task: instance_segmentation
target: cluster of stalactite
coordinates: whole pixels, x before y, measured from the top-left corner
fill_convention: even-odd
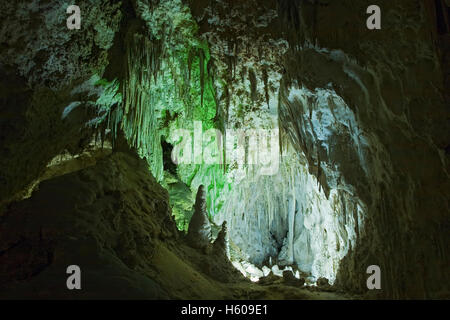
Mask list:
[[[162,47],[161,41],[149,39],[149,37],[141,34],[134,34],[128,43],[126,56],[127,60],[126,67],[127,65],[126,76],[123,86],[123,114],[122,125],[127,139],[138,151],[141,156],[145,157],[149,160],[152,171],[156,178],[160,178],[162,174],[161,161],[156,161],[162,158],[162,149],[160,139],[158,132],[158,118],[155,108],[156,98],[151,89],[153,81],[156,84],[161,66]]]
[[[172,131],[177,128],[190,129],[194,120],[203,121],[203,126],[209,128],[214,126],[216,109],[214,89],[211,78],[212,61],[206,43],[196,39],[192,21],[187,21],[184,33],[189,33],[189,37],[181,37],[179,32],[154,30],[149,27],[130,29],[125,40],[126,56],[124,75],[121,85],[123,99],[121,104],[116,108],[111,108],[106,127],[111,130],[113,141],[117,136],[118,130],[122,129],[129,144],[135,147],[141,157],[146,158],[155,177],[160,181],[164,178],[163,151],[161,144],[162,139],[173,143]],[[178,14],[185,19],[181,4],[164,1],[156,6],[152,4],[153,15],[160,11],[159,15],[163,14],[165,5],[171,8],[167,14]],[[148,12],[140,12],[144,21]]]

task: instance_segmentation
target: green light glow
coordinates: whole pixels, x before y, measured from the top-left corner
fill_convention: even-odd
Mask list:
[[[177,142],[172,134],[177,129],[193,130],[194,121],[201,121],[204,130],[215,128],[216,106],[212,77],[209,72],[211,58],[207,43],[196,36],[198,28],[187,7],[180,1],[166,1],[159,2],[156,8],[152,8],[152,17],[145,17],[150,33],[134,32],[126,38],[127,54],[127,70],[123,86],[123,103],[121,109],[112,116],[110,126],[118,122],[117,118],[121,118],[121,126],[129,143],[136,148],[140,156],[146,159],[152,173],[158,181],[168,188],[175,183],[172,179],[178,179],[189,187],[194,195],[200,183],[205,185],[207,191],[208,211],[211,216],[219,210],[222,204],[217,200],[222,189],[229,186],[226,181],[223,168],[219,165],[180,165],[176,168],[178,177],[171,177],[167,182],[168,176],[164,171],[162,139],[173,145]],[[179,205],[172,203],[179,229],[187,229],[184,222],[187,204],[177,199]]]

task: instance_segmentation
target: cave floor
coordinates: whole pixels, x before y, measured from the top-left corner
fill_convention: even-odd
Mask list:
[[[296,288],[281,284],[277,284],[266,286],[244,283],[246,284],[237,284],[230,289],[236,293],[235,296],[238,299],[246,299],[250,300],[254,299],[273,300],[344,300],[351,299],[350,296],[336,293],[317,290],[313,290],[305,288]]]
[[[256,300],[345,300],[362,298],[341,292],[337,292],[331,287],[324,289],[312,286],[299,286],[286,284],[283,278],[274,276],[265,279],[271,279],[263,283],[253,282],[246,278],[227,261],[218,259],[204,252],[191,248],[184,243],[183,238],[177,241],[165,243],[160,246],[155,254],[153,267],[158,275],[158,280],[161,286],[171,293],[171,299],[201,299]]]
[[[282,284],[282,283],[270,285],[260,285],[253,283],[241,282],[243,283],[237,283],[221,286],[224,287],[224,292],[228,291],[232,294],[229,296],[225,296],[224,299],[249,300],[348,300],[353,298],[348,295],[332,292],[320,291],[319,289],[299,288],[294,287]]]

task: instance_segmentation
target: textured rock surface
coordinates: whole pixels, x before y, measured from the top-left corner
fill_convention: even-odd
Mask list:
[[[315,44],[292,53],[286,79],[296,79],[309,88],[326,88],[330,85],[351,109],[358,124],[328,137],[296,131],[292,136],[302,143],[294,144],[306,154],[310,164],[319,166],[326,175],[331,164],[337,165],[341,179],[339,185],[349,186],[368,208],[363,217],[364,223],[357,230],[358,242],[339,267],[338,282],[348,288],[365,290],[365,270],[369,264],[378,264],[383,271],[383,294],[389,297],[409,296],[414,297],[436,296],[447,291],[448,276],[444,266],[448,262],[449,245],[448,240],[449,212],[447,191],[449,187],[448,157],[443,150],[450,140],[448,128],[448,106],[442,94],[443,82],[439,61],[429,32],[433,28],[422,2],[399,1],[384,4],[384,27],[379,33],[368,33],[364,28],[364,15],[357,16],[356,12],[363,12],[366,4],[363,0],[351,8],[349,1],[340,3],[332,2],[316,11],[317,27],[324,20],[333,19],[334,29],[316,27],[300,30],[300,36]],[[302,102],[288,112],[301,113],[301,108],[316,109],[315,102]],[[297,122],[282,115],[281,121],[288,128]],[[339,32],[351,18],[354,27],[344,33]],[[299,16],[300,21],[311,19],[307,10],[302,10]],[[296,123],[302,130],[315,126]],[[333,187],[333,179],[326,177],[327,184]],[[362,132],[360,139],[347,138]],[[336,145],[327,152],[323,145]],[[329,109],[335,110],[335,103],[329,102]],[[339,141],[347,136],[345,143]],[[349,150],[338,150],[344,146]],[[348,117],[350,125],[352,117]]]
[[[1,80],[0,103],[0,151],[2,155],[0,162],[0,204],[13,196],[40,175],[49,161],[66,149],[77,154],[91,140],[92,130],[85,126],[87,122],[97,117],[97,110],[93,107],[103,92],[102,87],[95,86],[96,80],[92,77],[103,73],[108,64],[108,49],[112,46],[115,33],[118,29],[121,17],[120,4],[114,1],[87,1],[80,5],[82,16],[82,30],[68,30],[66,25],[68,1],[7,1],[0,4],[0,40],[0,75]],[[64,111],[72,111],[63,117]]]
[[[154,281],[155,275],[150,266],[162,239],[177,237],[177,231],[171,222],[166,191],[156,184],[155,180],[146,173],[146,164],[131,155],[117,153],[101,161],[95,166],[81,171],[42,182],[38,191],[29,199],[12,206],[1,220],[1,260],[0,285],[3,297],[52,298],[56,297],[103,298],[167,298],[169,294]],[[65,273],[67,266],[74,264],[80,266],[82,273],[83,290],[76,294],[71,293],[65,286]],[[134,190],[131,186],[139,187],[140,191]]]
[[[91,78],[93,71],[100,71],[107,66],[107,51],[113,44],[114,36],[118,29],[121,17],[120,2],[105,0],[99,1],[85,1],[79,5],[82,16],[82,30],[67,30],[66,21],[69,16],[66,12],[67,7],[71,4],[67,1],[61,0],[43,2],[38,0],[33,1],[8,1],[1,4],[0,17],[2,21],[0,32],[0,37],[2,41],[2,51],[0,62],[3,66],[15,68],[20,76],[26,79],[28,84],[32,87],[42,85],[52,88],[61,88],[71,83],[78,78]]]

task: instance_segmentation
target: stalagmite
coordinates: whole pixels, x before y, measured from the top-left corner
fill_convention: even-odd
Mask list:
[[[213,253],[217,255],[226,258],[228,255],[228,251],[227,253],[228,248],[227,237],[227,223],[225,220],[222,225],[222,227],[214,243],[213,248]]]
[[[188,233],[186,239],[191,246],[197,248],[203,248],[207,246],[210,242],[211,238],[211,227],[210,222],[207,216],[206,205],[206,194],[203,185],[200,185],[197,192],[196,201],[194,207],[194,213],[191,219],[189,226]]]

